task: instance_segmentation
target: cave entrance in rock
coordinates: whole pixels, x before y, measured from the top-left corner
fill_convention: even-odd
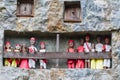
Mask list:
[[[76,49],[78,45],[79,47],[80,39],[80,38],[84,38],[85,35],[89,33],[91,36],[91,42],[97,43],[96,42],[96,37],[97,35],[101,35],[102,36],[102,40],[106,37],[104,36],[108,36],[110,39],[111,41],[111,32],[106,31],[102,32],[101,31],[99,32],[95,31],[97,32],[76,32],[60,33],[43,32],[38,31],[26,32],[20,32],[7,30],[5,31],[4,32],[4,45],[6,41],[10,41],[11,42],[11,46],[14,48],[16,44],[23,44],[23,43],[27,44],[27,46],[31,45],[29,43],[29,38],[34,36],[35,37],[37,41],[36,40],[36,45],[35,45],[39,51],[39,43],[40,41],[44,41],[46,44],[46,48],[47,50],[46,55],[31,55],[33,56],[29,55],[20,56],[12,55],[13,56],[9,55],[3,54],[3,61],[6,58],[32,58],[41,59],[46,58],[48,60],[47,65],[47,67],[48,69],[53,68],[67,68],[67,63],[66,65],[67,59],[71,58],[72,59],[76,59],[80,58],[81,59],[85,59],[89,58],[89,59],[93,58],[97,59],[98,58],[111,58],[111,55],[106,55],[102,54],[102,56],[98,55],[89,56],[74,54],[76,55],[71,54],[69,55],[65,53],[67,53],[66,50],[68,47],[68,40],[72,39],[73,40],[75,41],[75,47]],[[39,67],[39,62],[35,62],[37,63],[36,65],[38,69]],[[101,42],[104,43],[104,41]],[[83,57],[80,57],[81,56]]]

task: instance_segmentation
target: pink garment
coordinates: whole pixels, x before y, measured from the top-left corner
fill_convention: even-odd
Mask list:
[[[20,64],[20,68],[22,68],[29,69],[28,60],[29,59],[22,59]]]
[[[68,59],[68,62],[66,63],[74,63],[76,61],[73,59]],[[68,52],[72,52],[70,53],[74,52],[74,48],[70,48],[69,47]]]
[[[67,64],[69,69],[70,68],[75,68],[75,59],[68,59]],[[69,47],[68,52],[75,52],[74,48],[70,48]]]
[[[84,68],[85,66],[85,60],[81,59],[78,59],[76,63],[76,68]],[[79,51],[77,52],[84,52],[84,47],[83,46],[79,46],[77,50]]]
[[[84,47],[82,46],[80,46],[77,48],[78,52],[84,52]]]

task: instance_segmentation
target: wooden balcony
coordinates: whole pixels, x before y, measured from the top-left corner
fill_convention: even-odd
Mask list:
[[[43,59],[103,59],[112,58],[112,57],[110,52],[106,53],[107,52],[95,53],[92,52],[88,53],[74,53],[60,52],[47,52],[45,53],[28,54],[16,53],[4,53],[3,57],[6,58],[28,58]]]

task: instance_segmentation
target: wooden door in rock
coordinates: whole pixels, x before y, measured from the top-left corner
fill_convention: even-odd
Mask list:
[[[34,16],[33,15],[33,10],[34,0],[18,0],[17,11],[17,16],[24,17]]]
[[[64,9],[64,21],[67,22],[80,22],[80,11],[81,13],[80,8],[80,2],[79,1],[75,2],[77,1],[73,2],[65,2],[64,4],[65,8]]]

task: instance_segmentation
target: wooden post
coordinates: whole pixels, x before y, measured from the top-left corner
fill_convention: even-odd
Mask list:
[[[2,63],[1,63],[3,67],[4,65],[4,60],[3,62],[4,58],[3,60],[4,52],[4,42],[5,38],[4,40],[5,36],[5,31],[3,31],[3,38],[2,49]]]
[[[56,52],[59,52],[59,43],[60,35],[58,33],[56,36]],[[59,59],[56,59],[56,68],[60,67],[59,66]]]

